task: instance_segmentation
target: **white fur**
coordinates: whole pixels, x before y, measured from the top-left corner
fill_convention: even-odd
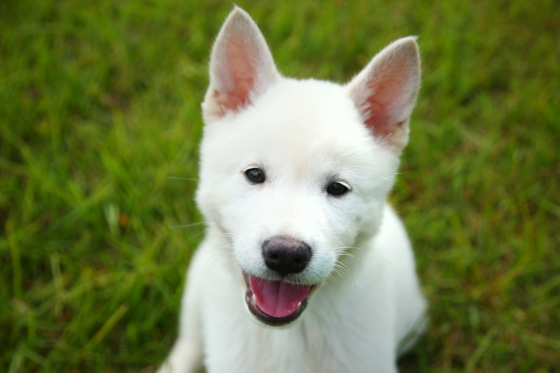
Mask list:
[[[395,372],[398,354],[413,344],[406,336],[420,333],[424,326],[426,303],[419,288],[412,251],[404,227],[385,200],[397,173],[400,153],[408,138],[408,118],[415,103],[420,73],[417,46],[414,38],[401,39],[385,49],[347,86],[312,80],[301,81],[280,77],[265,41],[257,27],[244,11],[236,7],[226,21],[214,46],[210,67],[211,82],[203,107],[206,124],[201,149],[200,183],[196,198],[207,224],[206,236],[190,264],[182,305],[179,338],[160,372],[196,372],[204,366],[208,373],[302,372]],[[267,327],[257,321],[247,309],[241,269],[251,275],[273,279],[280,277],[266,267],[261,250],[264,240],[277,235],[291,236],[306,243],[312,248],[311,261],[304,271],[294,276],[294,281],[319,285],[299,319],[283,328]],[[329,196],[324,189],[333,179],[350,185],[351,191],[340,197]],[[252,166],[265,170],[266,182],[257,185],[247,182],[244,171]]]

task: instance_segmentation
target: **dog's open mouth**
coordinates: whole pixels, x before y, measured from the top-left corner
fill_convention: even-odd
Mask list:
[[[298,318],[306,308],[308,297],[313,289],[317,285],[294,284],[281,280],[273,281],[249,275],[243,272],[243,276],[247,287],[245,298],[249,309],[256,318],[265,324],[272,326],[280,326],[288,324]]]

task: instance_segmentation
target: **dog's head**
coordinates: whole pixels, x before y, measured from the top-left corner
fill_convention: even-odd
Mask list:
[[[286,79],[279,74],[266,43],[257,26],[243,10],[235,8],[224,24],[213,47],[210,65],[210,85],[203,104],[205,125],[201,151],[201,171],[197,201],[211,229],[217,229],[228,238],[231,250],[241,271],[247,307],[255,318],[266,325],[277,326],[289,324],[301,315],[312,292],[328,280],[336,278],[342,256],[372,237],[380,225],[386,196],[393,184],[401,150],[408,140],[408,120],[416,100],[420,77],[419,56],[416,41],[411,37],[397,40],[382,51],[348,84],[343,86],[325,81]]]

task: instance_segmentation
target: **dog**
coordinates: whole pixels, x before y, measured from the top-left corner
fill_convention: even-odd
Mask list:
[[[260,372],[297,373],[313,372],[386,373],[397,372],[397,358],[414,344],[425,328],[427,304],[419,286],[412,249],[403,224],[385,200],[395,180],[401,152],[408,140],[410,116],[417,98],[420,81],[420,56],[415,36],[396,40],[376,55],[366,67],[346,85],[323,81],[285,78],[278,72],[267,44],[257,25],[245,11],[236,6],[226,20],[213,46],[210,64],[210,84],[202,105],[205,126],[200,148],[200,178],[195,200],[206,222],[206,236],[190,262],[181,308],[179,337],[159,372],[187,373],[204,370],[209,373]]]

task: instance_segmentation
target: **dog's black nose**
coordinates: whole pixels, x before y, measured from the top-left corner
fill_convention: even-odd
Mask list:
[[[303,271],[307,265],[311,257],[311,250],[309,246],[302,242],[290,237],[282,236],[277,236],[266,241],[263,246],[263,255],[267,267],[283,276],[290,274],[299,273]]]

